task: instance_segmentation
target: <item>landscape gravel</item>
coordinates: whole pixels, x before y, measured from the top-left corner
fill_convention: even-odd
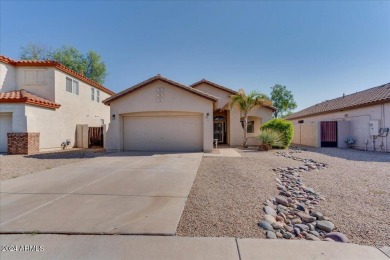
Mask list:
[[[262,218],[263,214],[263,206],[262,202],[268,197],[277,195],[276,184],[274,180],[275,176],[271,168],[290,165],[290,161],[286,159],[275,156],[272,151],[266,152],[253,152],[252,150],[242,151],[238,150],[244,155],[240,158],[210,157],[203,158],[180,221],[177,231],[177,235],[184,236],[206,236],[219,237],[223,236],[236,237],[266,238],[265,234],[257,225]]]
[[[97,152],[89,151],[79,151],[74,151],[58,152],[45,153],[33,155],[0,155],[0,181],[10,179],[29,174],[57,167],[63,165],[89,159],[98,156],[105,154],[98,149]]]
[[[317,209],[330,218],[340,231],[347,236],[350,242],[364,245],[383,246],[390,246],[390,153],[385,153],[347,149],[323,148],[304,148],[308,150],[296,156],[304,158],[308,158],[328,164],[328,168],[318,171],[301,173],[305,180],[305,184],[313,188],[327,199],[321,202]]]
[[[272,172],[272,168],[303,166],[299,162],[275,155],[275,151],[261,152],[254,150],[237,150],[243,154],[243,158],[203,158],[202,163],[187,202],[177,231],[177,235],[190,236],[226,236],[256,238],[266,238],[266,233],[256,225],[263,219],[263,202],[278,195],[277,182]],[[322,213],[333,222],[337,229],[348,237],[349,242],[365,245],[384,246],[390,246],[390,154],[349,149],[325,148],[310,148],[304,147],[305,151],[293,153],[294,156],[314,160],[326,164],[328,168],[300,173],[304,180],[306,185],[318,192],[326,199],[314,208]],[[316,241],[316,231],[310,231],[309,237]],[[282,237],[287,238],[292,234],[287,231]],[[275,234],[280,237],[280,233]]]

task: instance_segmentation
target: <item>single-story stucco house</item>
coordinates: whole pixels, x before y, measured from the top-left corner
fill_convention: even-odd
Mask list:
[[[109,108],[101,102],[114,94],[114,92],[55,61],[19,60],[15,60],[0,55],[0,152],[12,154],[29,154],[47,150],[61,149],[61,143],[70,140],[70,147],[88,147],[88,138],[80,138],[93,127],[99,128],[108,123],[110,119],[110,113]],[[84,129],[77,131],[77,124]],[[76,141],[77,132],[80,133]]]
[[[203,79],[189,86],[184,85],[158,75],[123,91],[103,101],[106,105],[110,105],[111,120],[107,132],[106,150],[111,151],[126,151],[130,150],[141,151],[209,151],[213,150],[213,142],[216,138],[219,143],[237,147],[242,144],[243,130],[241,121],[242,117],[238,108],[228,109],[222,109],[229,101],[229,96],[238,93],[233,90]],[[272,118],[272,114],[275,109],[272,105],[253,110],[249,115],[248,135],[250,145],[258,144],[257,136],[261,125]]]
[[[295,131],[292,143],[318,147],[336,147],[344,148],[348,145],[344,142],[346,138],[351,137],[357,142],[352,145],[353,148],[371,150],[390,152],[390,137],[388,136],[390,124],[390,82],[383,85],[340,97],[317,104],[290,115],[286,118],[293,122]]]

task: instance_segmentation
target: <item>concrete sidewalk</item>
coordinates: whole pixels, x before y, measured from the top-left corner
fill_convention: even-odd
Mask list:
[[[221,147],[223,148],[214,149],[212,153],[205,153],[204,152],[203,157],[241,157],[243,156],[239,153],[233,148],[225,147]]]
[[[0,240],[1,246],[17,246],[19,252],[0,252],[0,259],[130,259],[190,259],[237,260],[260,259],[285,259],[292,260],[313,259],[320,260],[324,259],[357,260],[390,260],[387,256],[377,249],[372,247],[332,242],[297,241],[253,239],[216,238],[162,236],[133,236],[109,235],[1,235]],[[20,251],[20,246],[40,246],[43,251],[35,252]]]

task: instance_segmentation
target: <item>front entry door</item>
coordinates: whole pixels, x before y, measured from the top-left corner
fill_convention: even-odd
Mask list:
[[[224,143],[226,130],[226,123],[224,122],[214,122],[214,139],[217,139],[218,141],[218,143]]]

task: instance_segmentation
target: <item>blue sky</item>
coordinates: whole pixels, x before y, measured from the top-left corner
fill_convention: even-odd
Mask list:
[[[316,2],[302,1],[221,2],[170,2],[156,1],[152,2],[108,1],[1,1],[0,34],[0,53],[13,58],[19,58],[20,47],[30,42],[56,48],[65,45],[72,45],[84,53],[91,49],[100,53],[107,66],[109,74],[104,85],[116,92],[124,89],[159,73],[183,84],[189,84],[204,78],[233,89],[258,90],[268,94],[274,84],[286,85],[293,93],[298,104],[298,110],[322,101],[390,82],[390,2],[380,1],[341,2],[337,1]]]

